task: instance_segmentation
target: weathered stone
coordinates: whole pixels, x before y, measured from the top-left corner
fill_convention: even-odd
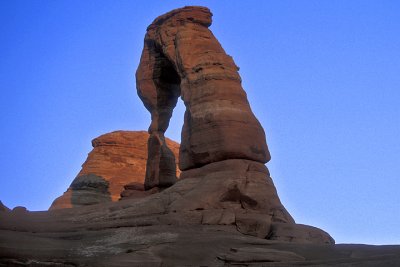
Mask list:
[[[231,225],[235,223],[235,213],[233,211],[225,209],[223,213],[221,218],[218,224],[223,225]]]
[[[41,212],[24,212],[22,216],[11,212],[0,212],[0,266],[182,266],[329,266],[400,266],[400,246],[336,245],[297,243],[263,239],[239,233],[232,225],[201,225],[202,211],[194,211],[167,213],[163,206],[168,198],[166,192],[178,184],[160,193],[141,200],[129,200],[75,208]],[[190,182],[190,178],[181,182]]]
[[[202,224],[207,224],[214,225],[218,224],[222,217],[223,211],[224,210],[219,210],[211,209],[209,210],[205,210],[202,214]]]
[[[176,168],[175,157],[173,153],[169,148],[165,142],[164,133],[158,132],[152,132],[148,140],[148,157],[146,165],[146,174],[144,184],[145,189],[148,190],[154,187],[166,188],[172,185],[176,182]]]
[[[228,209],[210,209],[208,210],[204,210],[202,214],[203,214],[201,223],[205,225],[231,225],[235,223],[235,216],[234,212]]]
[[[236,159],[232,159],[208,164],[200,168],[188,170],[181,173],[181,180],[172,188],[167,192],[178,192],[172,195],[172,205],[169,207],[174,210],[217,209],[222,209],[234,211],[239,210],[248,210],[253,212],[262,213],[267,217],[272,217],[272,221],[279,222],[294,223],[293,219],[281,203],[278,196],[268,170],[263,164],[248,160]],[[175,201],[175,196],[179,197],[180,201]]]
[[[131,198],[142,198],[147,196],[151,194],[148,193],[148,191],[130,190],[124,190],[121,194],[121,201],[122,199]]]
[[[202,212],[197,210],[192,210],[194,211],[182,211],[178,212],[170,213],[163,215],[158,218],[161,225],[173,225],[177,226],[200,225],[202,222],[203,215]]]
[[[109,191],[109,182],[103,178],[94,174],[89,174],[85,175],[81,175],[74,179],[70,186],[71,194],[71,201],[73,206],[90,205],[111,201],[111,197]]]
[[[273,223],[271,227],[271,230],[267,238],[271,240],[274,240],[286,242],[302,243],[321,244],[334,244],[335,242],[333,238],[329,234],[322,230],[318,228],[306,225],[298,224]]]
[[[0,265],[13,266],[235,266],[398,266],[400,262],[400,246],[379,247],[346,245],[334,245],[334,241],[328,234],[317,228],[296,224],[279,199],[268,170],[264,164],[269,158],[263,131],[251,111],[244,92],[240,85],[240,78],[232,59],[226,55],[207,27],[211,25],[211,14],[208,9],[199,7],[186,7],[166,14],[156,19],[148,28],[141,63],[137,73],[138,92],[153,117],[149,132],[142,144],[149,142],[149,160],[142,156],[142,168],[147,159],[146,182],[134,180],[124,180],[123,202],[104,201],[96,205],[81,206],[74,209],[65,209],[42,212],[30,212],[25,210],[10,212],[0,212]],[[98,157],[91,153],[81,172],[68,191],[72,199],[74,193],[81,192],[113,196],[112,181],[107,174],[119,175],[124,172],[118,168],[125,165],[121,158],[107,152]],[[180,180],[168,188],[174,181],[173,160],[164,135],[179,93],[181,94],[187,108],[183,133],[184,145],[180,152],[181,164],[184,168]],[[120,148],[114,138],[104,137],[93,142],[95,148]],[[100,166],[105,172],[92,172]],[[131,154],[134,146],[129,149]]]
[[[135,182],[131,182],[131,183],[124,185],[124,190],[133,190],[144,191],[145,189],[144,190],[144,185],[143,183]]]
[[[158,187],[154,187],[149,190],[144,191],[144,185],[141,186],[143,187],[138,190],[134,189],[125,189],[125,190],[121,192],[121,196],[120,200],[133,199],[138,199],[143,198],[156,193],[160,192],[160,190]]]
[[[256,213],[252,213],[246,212],[248,213],[237,212],[235,215],[235,221],[238,231],[244,234],[253,236],[261,238],[266,238],[270,231],[271,223],[271,217],[264,214]]]
[[[87,175],[95,175],[102,178],[108,185],[107,191],[100,189],[90,188],[94,190],[75,190],[71,187],[74,181],[65,193],[54,201],[50,208],[51,209],[69,208],[97,203],[96,199],[103,201],[105,200],[118,201],[125,185],[134,182],[143,185],[146,171],[147,151],[147,145],[149,134],[144,131],[117,131],[105,134],[93,139],[92,143],[93,149],[89,154],[79,173],[75,179]],[[172,152],[177,156],[179,152],[179,144],[167,138],[165,140]],[[179,176],[180,172],[178,168],[175,176]]]
[[[136,75],[138,94],[146,107],[150,111],[152,120],[149,131],[153,135],[159,135],[165,132],[177,100],[180,95],[186,107],[180,152],[179,166],[181,170],[186,170],[199,167],[209,163],[229,159],[239,158],[252,160],[263,163],[269,161],[270,157],[263,129],[251,110],[238,73],[238,68],[231,57],[227,55],[217,40],[208,28],[211,24],[211,13],[207,8],[197,7],[186,7],[181,9],[175,10],[157,18],[147,29],[142,56]],[[153,161],[148,167],[152,166],[152,173],[160,169]],[[149,181],[156,181],[160,179],[151,177]],[[155,144],[158,150],[159,144]]]
[[[305,258],[299,255],[292,252],[266,248],[242,247],[240,248],[231,248],[230,252],[226,254],[218,256],[218,258],[228,263],[233,264],[249,264],[253,263],[284,262],[301,262],[305,261]]]

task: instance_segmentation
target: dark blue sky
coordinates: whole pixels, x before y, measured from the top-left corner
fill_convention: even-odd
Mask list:
[[[98,135],[115,130],[142,130],[148,127],[150,116],[136,95],[134,73],[138,64],[146,28],[156,16],[185,5],[207,5],[214,14],[211,30],[240,67],[243,84],[254,112],[265,129],[273,160],[268,165],[282,201],[297,222],[318,226],[329,232],[338,242],[383,244],[400,243],[400,74],[400,1],[234,1],[230,0],[206,1],[61,1],[32,1],[2,0],[0,4],[0,62],[1,110],[0,117],[1,175],[0,200],[10,208],[21,204],[31,210],[46,210],[53,200],[64,192],[78,172],[91,148],[90,141]],[[177,107],[167,136],[179,141],[183,115],[182,103]]]

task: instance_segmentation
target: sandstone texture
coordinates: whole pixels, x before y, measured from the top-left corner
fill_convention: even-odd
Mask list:
[[[139,96],[151,114],[150,136],[148,143],[149,154],[145,182],[145,189],[164,188],[172,184],[172,155],[162,139],[179,96],[183,99],[186,108],[179,157],[179,166],[182,171],[181,180],[192,179],[201,182],[189,190],[189,197],[172,205],[174,211],[191,210],[211,210],[203,221],[216,224],[234,216],[237,229],[241,233],[264,238],[270,233],[272,222],[295,224],[293,219],[280,202],[268,170],[264,164],[269,161],[270,157],[263,128],[252,112],[245,92],[242,87],[238,69],[233,60],[224,50],[208,28],[211,24],[211,13],[207,8],[197,7],[185,7],[168,13],[155,19],[147,29],[141,60],[136,73],[137,89]],[[183,183],[179,183],[174,187],[179,189]],[[305,229],[306,232],[318,230]],[[330,239],[328,243],[332,243],[334,239]]]
[[[143,185],[146,170],[147,152],[147,141],[149,137],[148,133],[144,131],[116,131],[99,136],[92,140],[93,149],[89,154],[80,171],[66,192],[54,201],[50,208],[51,209],[69,208],[106,202],[119,200],[126,184],[135,182]],[[178,155],[179,151],[179,144],[167,138],[166,142],[169,146],[172,152]],[[177,171],[175,175],[179,176],[180,171],[177,167]]]
[[[145,190],[144,184],[142,183],[133,182],[124,186],[124,191],[122,191],[120,200],[124,200],[130,198],[142,198],[152,194],[158,193],[161,189],[157,187],[154,187],[149,190]]]
[[[162,183],[170,184],[173,177],[167,173],[174,174],[171,169],[173,161],[163,140],[163,135],[168,126],[173,110],[179,97],[183,100],[186,107],[180,150],[179,166],[181,170],[186,170],[199,167],[217,161],[236,158],[252,160],[263,163],[269,162],[270,157],[263,129],[251,110],[246,94],[241,85],[241,79],[238,73],[238,69],[231,56],[227,55],[217,40],[208,28],[211,24],[211,13],[207,8],[195,7],[187,7],[182,9],[174,10],[154,20],[152,24],[147,28],[141,60],[136,73],[136,78],[138,94],[151,114],[152,121],[148,131],[151,135],[149,142],[149,153],[156,157],[149,158],[145,184],[149,188]]]
[[[152,119],[148,135],[142,132],[140,146],[137,138],[126,137],[126,132],[116,132],[96,138],[93,142],[94,149],[68,191],[71,196],[65,197],[76,209],[54,209],[43,212],[32,212],[22,209],[9,212],[0,212],[0,266],[222,266],[400,266],[400,246],[335,245],[334,239],[327,232],[315,227],[297,224],[282,204],[265,163],[270,159],[263,129],[252,113],[233,60],[226,54],[208,28],[211,23],[211,13],[206,7],[184,7],[160,16],[148,27],[141,61],[136,75],[138,92]],[[185,101],[186,111],[179,154],[180,178],[177,178],[174,144],[163,137],[179,95]],[[75,206],[73,194],[77,191],[87,192]],[[139,168],[137,180],[132,178],[134,168]],[[111,201],[118,199],[120,194],[124,197],[119,201]]]
[[[218,266],[362,266],[400,266],[400,246],[335,245],[324,243],[324,239],[311,243],[302,239],[290,240],[269,240],[256,235],[257,230],[244,234],[238,230],[244,217],[240,213],[239,203],[229,202],[214,203],[211,198],[198,205],[191,205],[190,200],[198,185],[211,180],[207,179],[191,178],[180,180],[173,186],[159,193],[153,194],[144,198],[132,199],[80,207],[72,209],[62,209],[43,212],[26,212],[22,213],[0,212],[0,266],[97,266],[101,267],[120,266]],[[272,223],[269,227],[267,221],[261,223],[263,231],[270,227],[270,232],[276,232]],[[250,220],[258,221],[257,216],[249,216]],[[226,208],[231,204],[237,207],[232,209]]]

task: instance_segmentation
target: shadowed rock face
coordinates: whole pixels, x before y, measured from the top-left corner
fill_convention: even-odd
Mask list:
[[[52,203],[50,209],[70,208],[100,203],[110,201],[118,201],[125,185],[134,182],[143,184],[146,170],[147,152],[147,142],[150,135],[144,131],[115,131],[115,132],[104,134],[92,140],[93,149],[84,163],[81,170],[66,192]],[[166,142],[169,146],[172,154],[178,155],[179,148],[179,144],[167,138]],[[180,175],[179,169],[174,168],[176,177]]]
[[[111,201],[111,197],[109,191],[109,182],[103,178],[94,174],[87,174],[89,175],[84,175],[76,177],[70,186],[71,192],[71,202],[72,206],[91,205]]]
[[[149,142],[149,154],[156,156],[147,164],[148,170],[145,185],[150,188],[160,183],[170,184],[174,180],[173,171],[169,168],[174,166],[168,150],[163,141],[163,135],[168,126],[175,105],[179,96],[183,99],[186,109],[182,134],[179,164],[181,171],[200,167],[210,163],[228,159],[246,159],[264,163],[269,161],[270,157],[263,129],[251,110],[245,93],[241,85],[241,79],[238,73],[238,68],[231,57],[227,55],[217,40],[208,28],[211,24],[211,13],[207,8],[195,7],[186,7],[181,9],[172,11],[154,20],[147,30],[140,64],[136,73],[136,77],[138,94],[145,106],[150,111],[152,120],[149,129],[151,136]],[[171,174],[164,173],[164,169]]]

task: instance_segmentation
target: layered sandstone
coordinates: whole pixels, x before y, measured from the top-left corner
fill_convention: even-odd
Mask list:
[[[171,212],[166,204],[179,198],[180,190],[175,186],[182,184],[178,187],[200,186],[203,180],[187,178],[159,194],[155,194],[141,199],[131,199],[71,209],[65,209],[43,212],[0,212],[0,266],[96,266],[101,267],[124,266],[211,266],[215,267],[236,266],[262,267],[269,266],[388,266],[400,266],[400,246],[335,245],[327,244],[306,238],[294,238],[291,243],[289,235],[282,241],[265,239],[237,231],[236,219],[229,209],[200,210],[187,210]],[[273,229],[274,233],[293,235],[286,230]],[[245,218],[240,215],[238,225],[242,227],[240,223]],[[258,229],[255,223],[253,228],[248,229]],[[188,202],[191,195],[186,195]]]
[[[251,110],[245,92],[242,87],[238,69],[231,56],[227,55],[217,40],[208,28],[211,24],[211,13],[207,8],[195,7],[185,7],[168,13],[155,19],[151,25],[147,28],[141,60],[136,75],[138,94],[151,114],[152,121],[149,130],[151,136],[149,142],[149,151],[158,151],[153,153],[156,157],[148,163],[149,172],[146,177],[149,188],[169,179],[170,175],[162,172],[162,165],[172,166],[173,160],[169,159],[170,154],[162,139],[179,96],[183,99],[186,109],[180,151],[179,165],[181,170],[197,168],[210,163],[228,159],[246,159],[264,163],[268,162],[270,157],[263,129]],[[167,160],[163,160],[163,155],[167,155]],[[158,141],[153,143],[153,139]]]
[[[200,7],[186,7],[168,13],[158,18],[149,26],[141,63],[137,73],[139,95],[152,115],[150,135],[143,134],[143,148],[148,141],[149,160],[141,159],[142,166],[147,165],[146,184],[142,180],[125,183],[122,200],[115,202],[110,201],[73,209],[62,209],[43,212],[30,212],[21,208],[8,212],[0,212],[0,265],[25,266],[259,266],[400,266],[400,246],[335,245],[331,236],[321,229],[296,223],[280,201],[277,192],[265,163],[270,158],[262,128],[252,114],[236,71],[232,69],[227,56],[207,28],[211,23],[211,14],[208,9]],[[180,165],[184,169],[178,181],[172,185],[174,179],[171,153],[172,145],[163,137],[178,95],[182,95],[187,109],[182,136],[185,140],[180,152]],[[113,179],[103,179],[104,174],[81,171],[80,179],[73,180],[72,188],[97,188],[104,190]],[[115,161],[108,159],[106,164],[101,160],[83,167],[95,169],[104,165],[115,169],[111,172],[119,175],[121,158]],[[107,139],[100,142],[103,149],[116,146],[114,141]],[[197,72],[190,66],[200,66]]]
[[[180,95],[186,107],[179,157],[179,163],[183,179],[196,177],[203,180],[209,176],[225,178],[228,184],[215,183],[211,178],[206,187],[202,185],[192,189],[192,193],[200,197],[191,200],[192,205],[197,205],[214,194],[227,194],[226,199],[235,199],[231,201],[242,203],[239,210],[234,213],[253,213],[254,221],[261,221],[265,226],[257,235],[265,237],[268,233],[271,222],[295,223],[293,219],[280,202],[268,171],[264,164],[271,159],[266,142],[264,130],[252,112],[245,92],[242,87],[238,69],[231,56],[227,55],[218,41],[208,28],[211,24],[211,13],[207,8],[197,7],[185,7],[168,13],[155,19],[147,29],[141,60],[136,75],[138,94],[151,115],[150,135],[148,149],[154,152],[148,159],[145,186],[146,190],[158,186],[168,180],[170,169],[163,167],[172,165],[169,156],[165,162],[163,155],[168,151],[161,138],[167,128],[175,105]],[[214,206],[220,206],[224,199],[216,198],[211,200],[204,209]],[[237,229],[244,229],[254,222],[246,219],[246,225]],[[246,199],[251,202],[241,202],[234,198]],[[257,200],[253,199],[249,194],[257,194]],[[269,203],[263,206],[259,203]],[[250,166],[256,170],[249,170]],[[230,190],[226,192],[226,185]],[[157,143],[152,140],[161,140]],[[247,188],[253,188],[249,192]]]
[[[51,209],[70,208],[85,205],[90,205],[110,201],[118,201],[125,185],[134,182],[143,184],[146,170],[147,152],[147,141],[149,137],[148,133],[144,131],[116,131],[99,136],[92,140],[93,149],[89,154],[80,171],[66,192],[54,201],[50,208]],[[165,139],[172,151],[177,156],[179,149],[179,144],[169,139]],[[175,174],[179,176],[179,168]]]

